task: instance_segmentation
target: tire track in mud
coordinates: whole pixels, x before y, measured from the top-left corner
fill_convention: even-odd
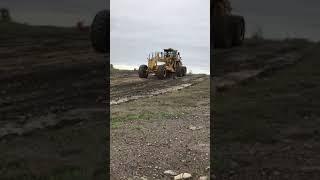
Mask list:
[[[110,91],[111,97],[110,105],[116,105],[130,101],[148,97],[156,96],[162,94],[183,89],[191,86],[199,82],[203,81],[206,75],[187,75],[187,76],[180,78],[175,79],[159,80],[155,78],[144,79],[144,80],[140,82],[130,83],[125,83],[112,86]],[[136,76],[131,78],[137,78]]]
[[[105,77],[106,73],[104,56],[98,55],[89,50],[82,50],[71,49],[71,52],[63,51],[52,51],[40,52],[30,57],[9,58],[2,60],[2,68],[8,69],[8,71],[0,72],[0,94],[4,96],[0,96],[0,139],[17,135],[23,135],[35,132],[43,129],[69,126],[92,119],[101,114],[106,113],[103,102],[105,94]],[[21,70],[16,67],[22,63],[28,65]],[[84,55],[85,51],[89,53]],[[91,109],[100,109],[97,111]]]
[[[50,113],[33,118],[30,119],[26,122],[25,116],[20,116],[19,118],[15,117],[15,121],[13,122],[9,119],[5,121],[0,121],[0,139],[11,136],[18,135],[20,136],[32,133],[37,130],[60,127],[68,125],[78,124],[88,119],[92,119],[96,113],[105,113],[105,108],[73,108],[60,113]]]
[[[264,75],[275,70],[278,70],[294,64],[301,60],[307,51],[315,45],[309,42],[302,42],[298,41],[296,42],[268,42],[260,46],[252,47],[247,47],[248,45],[227,50],[216,50],[214,57],[216,63],[215,66],[215,75],[212,79],[215,86],[218,90],[223,90],[231,87],[235,85]]]

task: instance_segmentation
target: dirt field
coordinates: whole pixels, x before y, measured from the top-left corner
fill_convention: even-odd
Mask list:
[[[149,79],[141,79],[137,77],[137,72],[127,71],[128,72],[118,71],[111,76],[111,110],[112,114],[111,153],[111,171],[114,179],[141,178],[169,179],[173,178],[164,174],[164,170],[173,170],[179,173],[185,172],[193,174],[193,180],[208,174],[205,170],[208,165],[207,157],[209,141],[209,106],[208,102],[209,92],[209,82],[207,78],[201,75],[194,75],[183,78],[160,81],[153,77]],[[227,50],[217,50],[215,54],[215,72],[212,84],[220,93],[265,75],[297,63],[310,48],[313,44],[303,40],[271,41],[264,40],[263,42],[247,40],[244,46]],[[201,126],[202,131],[193,131],[187,128],[191,126]],[[202,145],[195,150],[191,148],[195,142]],[[196,100],[199,104],[189,103],[188,99]],[[195,158],[199,160],[181,161],[181,159]],[[171,141],[174,137],[183,141]],[[206,152],[205,154],[199,153],[191,153],[196,151]],[[182,87],[179,91],[172,87]],[[182,153],[191,151],[189,155]],[[212,104],[216,103],[213,98]],[[200,117],[195,119],[191,117]],[[194,139],[195,135],[198,139]]]
[[[40,176],[44,179],[106,179],[104,176],[107,162],[106,153],[107,120],[106,105],[106,57],[93,52],[88,37],[88,33],[69,29],[49,27],[32,27],[14,24],[0,24],[1,29],[0,38],[0,91],[0,125],[0,178],[5,179],[35,179]],[[314,179],[319,175],[318,154],[318,118],[318,73],[316,68],[319,64],[317,49],[313,51],[314,44],[302,40],[274,41],[249,41],[242,47],[226,50],[218,50],[215,55],[215,75],[211,84],[218,89],[216,97],[211,99],[211,104],[215,103],[214,132],[211,132],[216,143],[214,147],[214,172],[217,179],[249,179],[242,176],[248,174],[257,178],[291,179],[295,175],[303,179]],[[172,179],[171,175],[166,175],[164,171],[171,170],[177,173],[191,173],[194,179],[208,175],[210,127],[209,77],[205,75],[188,75],[182,78],[159,81],[153,77],[144,80],[137,77],[137,72],[129,71],[114,71],[111,75],[111,169],[112,179],[140,179],[144,177],[148,179]]]
[[[36,178],[41,176],[45,179],[53,178],[60,179],[95,179],[105,175],[106,161],[105,156],[106,152],[105,141],[107,133],[107,118],[105,101],[107,84],[105,80],[106,74],[106,58],[94,52],[91,47],[87,32],[80,32],[74,29],[47,27],[34,27],[17,24],[0,23],[0,38],[1,43],[0,50],[0,88],[1,92],[0,105],[0,147],[1,151],[0,160],[0,178],[5,179],[11,177],[10,179]]]
[[[227,89],[231,87],[239,82],[244,82],[251,79],[264,74],[268,72],[283,68],[294,64],[299,61],[304,54],[306,50],[307,50],[314,45],[309,42],[302,39],[296,39],[280,41],[264,40],[255,40],[249,39],[245,41],[243,46],[225,50],[226,49],[215,49],[213,58],[214,60],[214,84],[218,90],[223,90]]]
[[[182,78],[162,80],[159,80],[155,77],[151,76],[147,79],[140,79],[137,72],[130,71],[124,72],[119,71],[112,74],[111,79],[111,115],[112,119],[111,140],[111,179],[139,179],[143,178],[152,179],[172,179],[172,175],[167,175],[163,172],[167,170],[172,170],[178,174],[183,173],[188,173],[192,174],[193,178],[209,175],[209,136],[210,118],[209,96],[210,92],[209,83],[209,77],[206,75],[188,75]]]
[[[218,88],[215,98],[211,99],[215,103],[214,130],[213,135],[215,143],[213,149],[213,171],[215,179],[315,179],[319,178],[319,135],[318,131],[319,121],[319,73],[317,69],[319,65],[319,45],[293,40],[285,42],[266,42],[261,46],[251,46],[247,44],[243,47],[224,52],[218,52],[216,58],[217,76],[215,80],[221,80],[225,76],[224,62],[232,65],[230,71],[238,72],[240,67],[251,69],[263,67],[267,67],[265,71],[260,72],[248,79],[232,86],[223,87],[226,83],[219,84],[220,81],[215,81]],[[240,59],[247,56],[246,61]],[[252,56],[258,58],[248,58]],[[241,62],[246,62],[243,66]],[[265,51],[274,50],[269,52]]]

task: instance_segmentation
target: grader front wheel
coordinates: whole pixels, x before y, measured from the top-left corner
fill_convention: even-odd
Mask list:
[[[148,70],[147,72],[148,67],[145,65],[141,65],[139,68],[138,73],[140,78],[147,78],[148,76]]]
[[[163,79],[167,78],[168,73],[167,72],[166,67],[163,65],[159,65],[157,70],[156,75],[159,79]]]

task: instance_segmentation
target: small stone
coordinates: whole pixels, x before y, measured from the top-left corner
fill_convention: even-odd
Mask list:
[[[177,173],[172,170],[168,170],[164,171],[164,174],[174,176],[178,175],[178,173]]]
[[[231,161],[231,168],[235,169],[240,166],[239,165],[237,162],[233,161]]]
[[[192,175],[188,173],[182,173],[174,177],[174,180],[177,180],[188,179],[192,177]]]
[[[210,170],[210,166],[207,166],[206,169],[206,171],[209,171]]]
[[[280,172],[279,171],[275,171],[272,173],[276,176],[280,175]]]
[[[202,176],[198,179],[201,180],[208,180],[208,177],[206,176]]]
[[[254,148],[251,148],[249,151],[250,154],[253,155],[257,152],[256,151]]]
[[[189,129],[194,131],[195,130],[198,128],[194,126],[189,126]]]
[[[141,177],[141,180],[149,180],[145,177]]]
[[[314,147],[312,145],[305,143],[304,146],[305,148],[312,149]]]

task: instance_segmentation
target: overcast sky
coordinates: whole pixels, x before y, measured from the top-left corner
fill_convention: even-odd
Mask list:
[[[296,37],[306,38],[318,41],[320,40],[320,23],[319,19],[320,15],[320,0],[251,0],[231,0],[232,5],[234,13],[245,16],[247,22],[248,30],[248,35],[251,35],[259,26],[263,31],[263,33],[266,38],[273,38]]]
[[[286,36],[295,37],[303,37],[316,40],[320,40],[320,23],[319,19],[320,15],[320,0],[234,0],[230,0],[234,9],[234,13],[244,15],[246,19],[248,28],[248,35],[255,31],[258,27],[262,28],[264,35],[268,38],[282,38]],[[30,24],[44,24],[66,26],[73,26],[77,20],[84,20],[87,24],[91,23],[92,19],[96,12],[104,8],[109,4],[109,0],[25,0],[0,0],[0,7],[5,7],[9,8],[14,19],[20,22],[26,22]],[[110,3],[116,3],[114,7],[118,7],[117,14],[123,13],[117,4],[123,4],[124,0],[114,0]],[[130,4],[133,10],[139,8],[139,1],[135,1]],[[209,0],[203,0],[193,3],[196,7],[203,6],[199,3],[207,3]],[[186,1],[185,5],[183,0],[177,1],[180,7],[184,6],[188,6],[189,1]],[[151,2],[145,1],[152,6],[158,6],[158,1],[149,0]],[[202,13],[201,11],[197,10],[192,14]],[[174,0],[169,3],[177,4]],[[123,5],[124,8],[129,6]],[[130,7],[128,12],[131,12]],[[164,0],[165,3],[169,1]]]
[[[137,67],[141,64],[146,63],[146,58],[149,52],[162,50],[164,48],[171,47],[180,50],[184,61],[188,67],[197,72],[209,72],[209,60],[208,54],[209,40],[209,0],[162,0],[158,1],[148,0],[111,0],[111,7],[108,7],[108,1],[104,0],[7,0],[0,0],[0,7],[5,7],[10,9],[13,19],[20,22],[25,22],[30,24],[41,25],[74,26],[78,20],[84,20],[86,24],[90,24],[95,14],[99,11],[106,8],[111,8],[111,62],[117,65]],[[259,28],[262,29],[264,37],[269,38],[277,38],[294,37],[307,38],[320,41],[320,1],[316,0],[310,0],[306,1],[300,0],[231,0],[234,13],[245,16],[247,27],[247,35],[249,36]]]
[[[131,69],[137,68],[142,64],[146,64],[149,52],[159,51],[170,47],[179,50],[185,65],[195,73],[210,73],[209,65],[210,61],[210,15],[209,0],[163,0],[159,1],[141,0],[113,0],[110,5],[111,17],[111,62],[116,67],[125,68],[127,67]]]
[[[25,22],[29,24],[42,25],[74,26],[78,20],[84,20],[86,24],[90,24],[95,14],[99,11],[106,8],[107,4],[108,4],[106,0],[0,0],[0,7],[9,8],[13,19],[19,22]]]

